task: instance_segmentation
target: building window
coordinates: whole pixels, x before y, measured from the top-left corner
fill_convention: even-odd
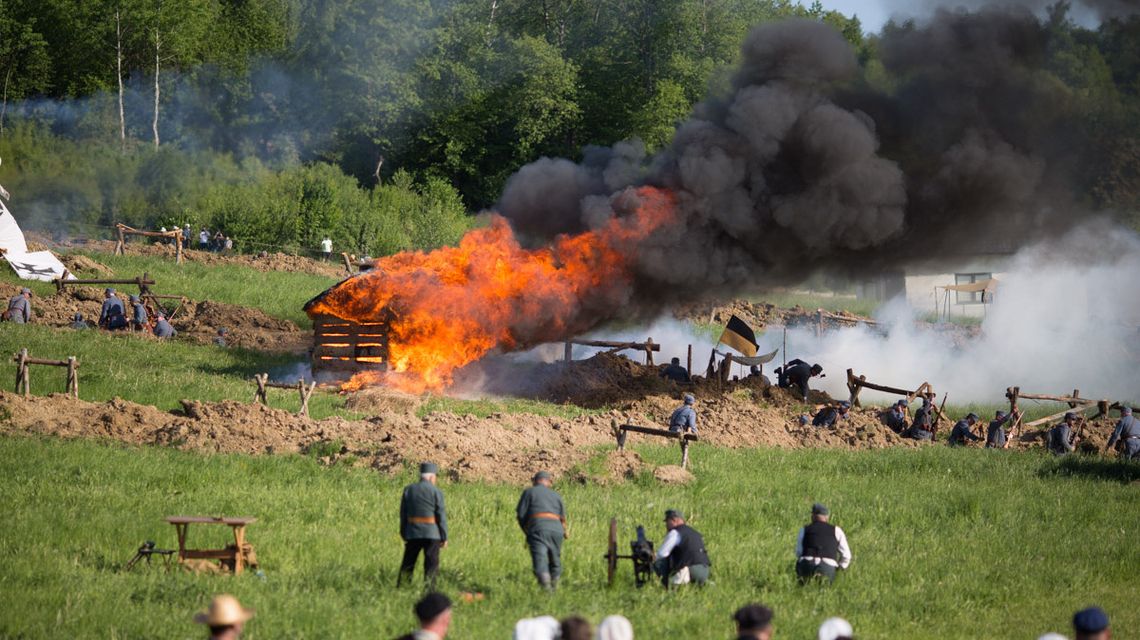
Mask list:
[[[956,304],[982,304],[991,301],[986,295],[985,291],[974,291],[970,292],[956,291]],[[955,284],[961,285],[982,282],[992,279],[992,273],[960,273],[955,275]]]

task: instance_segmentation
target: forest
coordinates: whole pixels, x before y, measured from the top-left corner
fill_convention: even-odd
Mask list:
[[[312,251],[326,234],[339,250],[377,256],[453,243],[480,218],[472,214],[494,206],[505,181],[516,169],[545,155],[580,159],[586,149],[633,139],[650,154],[667,146],[678,123],[729,85],[744,37],[757,24],[790,18],[821,20],[838,30],[856,51],[860,73],[835,95],[923,96],[920,70],[894,53],[891,44],[922,33],[923,24],[889,22],[880,33],[866,33],[857,17],[781,0],[0,0],[0,181],[13,195],[8,204],[23,225],[62,234],[98,236],[119,222],[142,227],[179,224],[223,230],[241,251]],[[1020,108],[1029,113],[1047,95],[1050,122],[1035,129],[1041,137],[1056,137],[1046,155],[1065,157],[1071,199],[1087,209],[1108,211],[1136,227],[1140,208],[1140,16],[1107,18],[1093,29],[1073,22],[1068,3],[1059,2],[1040,15],[1021,16],[1028,44],[1013,53],[1032,87]],[[886,156],[911,160],[922,153],[922,131],[883,139]],[[936,114],[943,104],[936,100],[917,107]]]

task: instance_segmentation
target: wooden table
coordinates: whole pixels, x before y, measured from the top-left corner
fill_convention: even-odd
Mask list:
[[[243,550],[245,545],[245,527],[258,519],[254,517],[248,517],[172,516],[165,520],[176,527],[178,542],[178,557],[180,562],[190,559],[210,559],[227,560],[233,563],[234,574],[240,574],[246,561]],[[213,524],[230,526],[233,531],[234,539],[234,549],[187,549],[186,542],[189,524]]]

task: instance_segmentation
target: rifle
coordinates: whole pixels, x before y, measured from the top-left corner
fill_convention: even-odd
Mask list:
[[[947,401],[948,393],[946,393],[940,406],[937,411],[937,415],[931,426],[932,441],[936,439],[937,430],[943,415],[943,410]]]
[[[1087,423],[1087,418],[1083,415],[1079,417],[1080,423],[1078,429],[1070,438],[1070,445],[1076,448],[1077,444],[1083,440],[1083,434],[1085,426]]]
[[[1022,423],[1023,414],[1017,409],[1012,410],[1016,413],[1016,418],[1007,436],[1005,444],[1002,448],[1008,448],[1015,434],[1020,427]]]
[[[145,541],[138,549],[134,557],[126,564],[125,569],[127,571],[131,570],[136,563],[141,559],[145,558],[149,566],[152,556],[156,554],[164,556],[164,560],[169,561],[169,556],[175,554],[176,550],[159,549],[155,548],[155,542],[151,541]]]

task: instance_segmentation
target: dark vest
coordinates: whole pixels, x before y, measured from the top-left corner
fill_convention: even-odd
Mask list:
[[[687,525],[680,525],[674,529],[680,534],[680,541],[669,555],[670,567],[671,572],[676,571],[684,567],[695,565],[702,565],[709,566],[710,564],[701,534]]]
[[[816,521],[806,526],[804,531],[802,556],[837,560],[838,550],[838,543],[835,533],[835,526],[825,522]]]

